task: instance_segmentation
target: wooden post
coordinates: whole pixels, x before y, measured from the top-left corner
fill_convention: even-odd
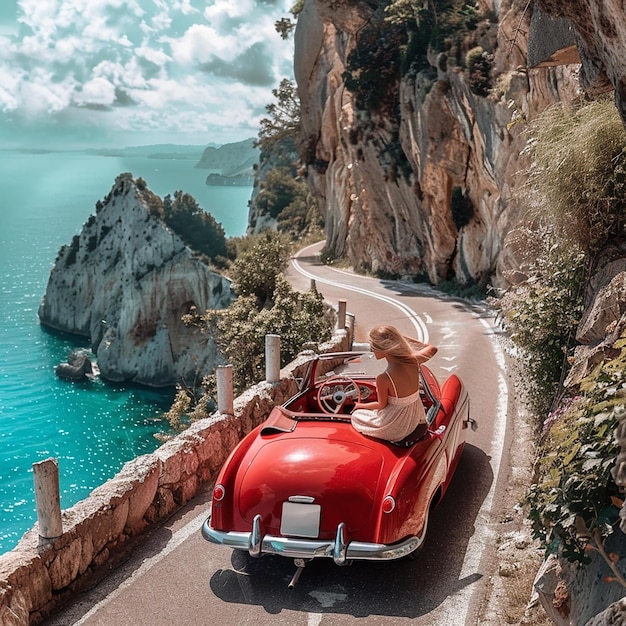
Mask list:
[[[223,365],[216,368],[217,389],[218,403],[218,412],[229,415],[234,415],[234,403],[233,380],[233,370],[232,365]]]
[[[39,524],[39,536],[45,539],[52,539],[61,536],[63,532],[60,503],[59,476],[57,459],[50,458],[33,464],[33,469],[35,488],[36,505]]]
[[[337,327],[339,331],[345,329],[346,324],[346,320],[347,300],[338,300],[338,312]]]
[[[266,373],[266,382],[275,383],[280,380],[280,335],[268,334],[265,337],[265,351]]]

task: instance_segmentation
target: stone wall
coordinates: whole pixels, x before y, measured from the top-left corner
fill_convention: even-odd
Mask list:
[[[274,384],[263,382],[249,389],[234,401],[234,416],[218,414],[197,422],[154,452],[129,461],[117,475],[95,490],[85,499],[62,513],[63,534],[52,541],[39,538],[37,524],[25,534],[13,550],[0,556],[0,625],[5,626],[22,626],[39,623],[95,578],[104,569],[110,568],[129,548],[132,539],[137,539],[146,530],[170,516],[214,480],[225,459],[242,437],[266,418],[274,405],[281,404],[296,392],[296,380],[307,357],[303,354],[281,371],[280,381]],[[350,351],[352,337],[343,329],[336,332],[330,342],[319,346],[320,352]]]

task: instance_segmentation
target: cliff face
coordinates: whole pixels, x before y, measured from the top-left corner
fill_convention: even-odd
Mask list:
[[[516,268],[514,254],[504,252],[506,235],[525,213],[522,172],[526,167],[524,124],[550,104],[577,94],[576,66],[526,69],[526,43],[529,16],[522,16],[525,3],[480,2],[482,10],[497,18],[483,22],[461,46],[462,55],[479,46],[490,58],[490,92],[479,96],[463,63],[443,52],[429,57],[429,67],[416,73],[407,73],[397,85],[397,115],[373,114],[357,109],[354,96],[345,86],[343,76],[349,56],[372,14],[369,3],[344,0],[307,0],[298,20],[295,41],[295,74],[302,106],[302,157],[307,167],[308,182],[326,220],[327,247],[337,255],[346,256],[357,268],[403,275],[422,275],[436,284],[455,276],[462,283],[487,282],[503,285],[503,271]]]
[[[205,373],[220,361],[218,352],[212,340],[183,324],[180,318],[194,306],[200,311],[226,308],[233,299],[229,281],[210,271],[206,265],[192,257],[191,251],[150,209],[159,199],[126,173],[118,177],[110,193],[71,244],[62,248],[55,262],[39,312],[40,323],[56,329],[89,337],[103,377],[113,381],[130,381],[153,386],[167,386],[181,380],[192,385],[198,372]]]
[[[583,88],[588,92],[594,94],[615,90],[615,101],[623,121],[626,123],[626,13],[623,2],[616,0],[571,0],[564,2],[557,0],[537,0],[536,5],[541,11],[553,18],[565,18],[575,31],[577,36],[577,45],[582,64],[580,77]]]

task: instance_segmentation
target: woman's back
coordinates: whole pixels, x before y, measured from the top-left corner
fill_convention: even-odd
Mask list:
[[[395,393],[389,394],[400,398],[412,395],[419,389],[419,367],[416,363],[390,362],[387,370],[387,374],[391,380],[391,386],[395,391]]]

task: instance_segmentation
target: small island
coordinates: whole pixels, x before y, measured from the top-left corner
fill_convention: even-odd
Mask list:
[[[230,176],[214,173],[212,173],[207,176],[206,185],[213,186],[253,186],[254,180],[253,175],[243,174]]]

